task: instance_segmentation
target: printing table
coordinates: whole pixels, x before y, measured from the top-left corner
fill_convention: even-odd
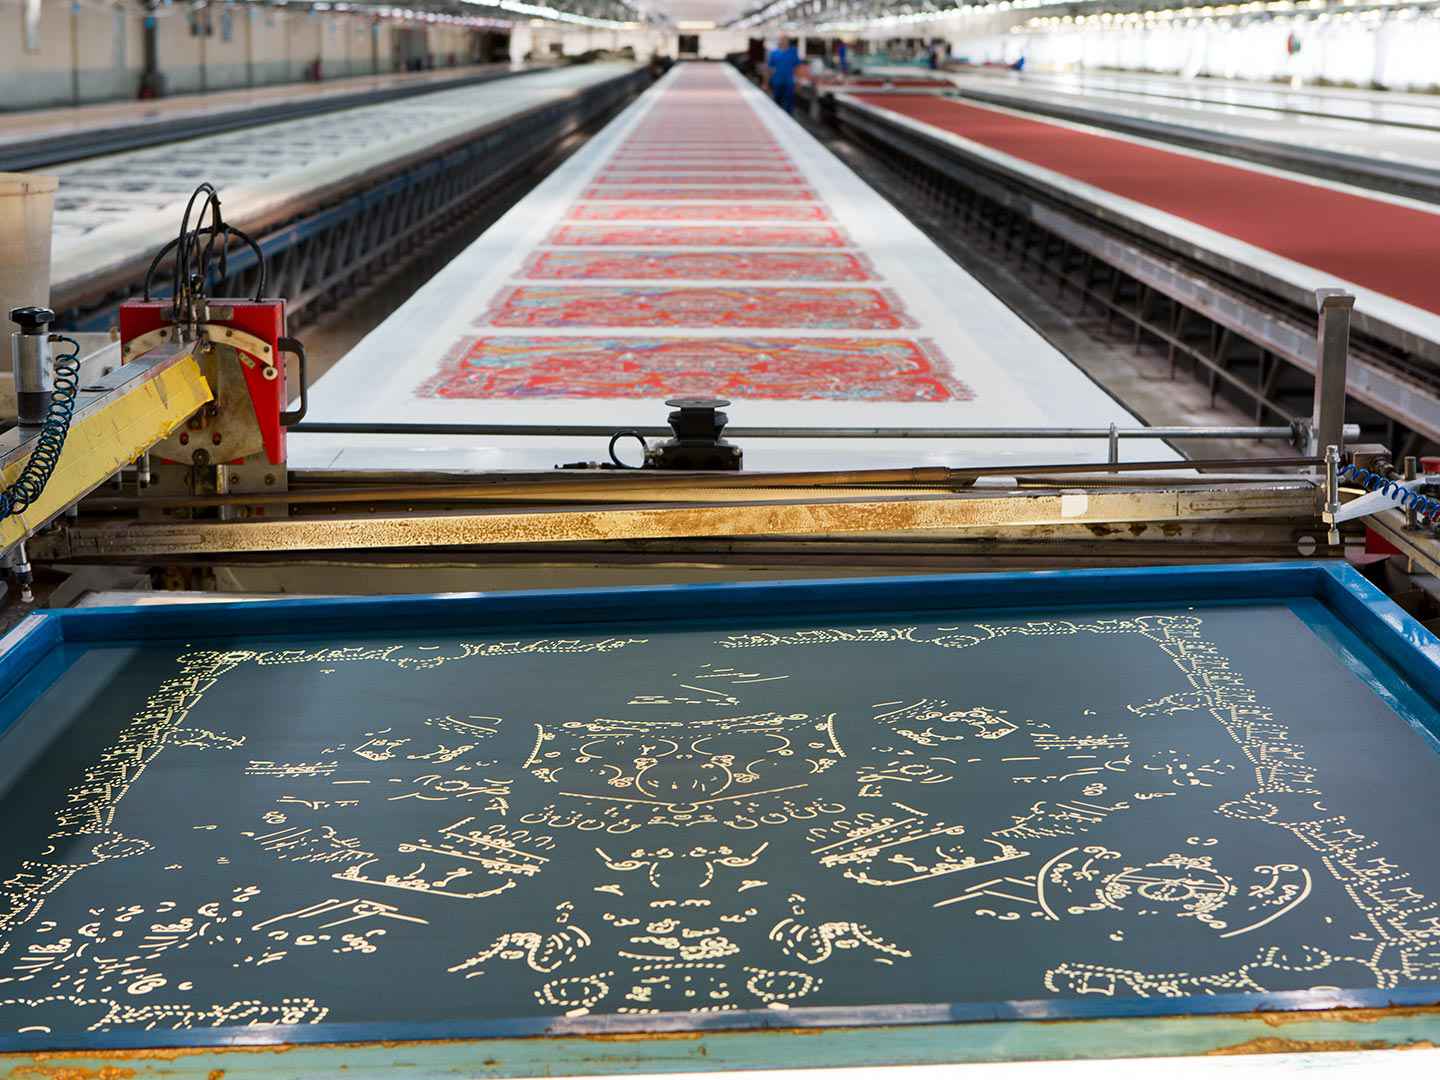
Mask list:
[[[417,1075],[648,1072],[786,1065],[913,1063],[1411,1045],[1440,1036],[1440,856],[1427,838],[1440,790],[1440,644],[1347,566],[1298,564],[76,610],[34,615],[0,645],[0,812],[7,823],[0,922],[0,1064],[13,1070],[117,1068],[229,1076],[411,1067]]]

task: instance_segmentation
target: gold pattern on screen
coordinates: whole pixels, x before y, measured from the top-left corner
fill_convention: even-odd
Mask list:
[[[562,679],[569,657],[646,656],[646,638],[609,638],[191,652],[58,802],[50,837],[0,887],[0,1005],[8,1019],[71,1005],[77,1030],[318,1023],[334,1016],[331,1002],[279,989],[303,986],[314,957],[371,971],[378,989],[419,938],[446,942],[447,960],[419,975],[464,993],[497,981],[539,1014],[710,1012],[861,1003],[854,991],[902,1001],[936,935],[1011,935],[1018,951],[1046,942],[1032,994],[1175,996],[1360,984],[1383,988],[1440,977],[1440,912],[1385,848],[1327,803],[1323,782],[1290,725],[1261,703],[1195,614],[1113,619],[739,633],[699,643],[694,667],[657,673],[596,711],[559,720],[486,701],[487,666],[522,660]],[[839,665],[852,644],[883,674],[886,649],[930,650],[940,674],[997,642],[1056,637],[1144,641],[1176,670],[1175,692],[1103,715],[1077,705],[1050,716],[1021,715],[970,673],[919,692],[880,677],[874,702],[828,702],[822,685],[793,707],[795,649],[827,648]],[[338,740],[293,755],[206,716],[206,696],[222,681],[295,668],[320,681],[356,665],[386,664],[420,691],[436,669],[457,664],[474,675],[473,698],[422,714],[325,728]],[[254,820],[189,822],[206,865],[186,865],[125,824],[125,797],[156,765],[200,754],[264,805]],[[145,897],[104,896],[79,923],[52,921],[52,899],[81,889],[93,867],[139,858],[156,873]],[[1220,944],[1244,938],[1222,970],[1144,970],[1122,962],[1129,942],[1187,934]],[[191,901],[166,900],[168,877],[202,882],[243,868],[255,880]],[[1288,854],[1260,862],[1217,837],[1216,821],[1276,832],[1257,848]],[[1219,725],[1234,752],[1191,754],[1182,732],[1195,724]],[[1280,947],[1268,936],[1300,917],[1313,943]],[[1182,821],[1157,844],[1135,822]],[[287,874],[314,890],[301,904],[270,899],[296,894]],[[1345,904],[1314,907],[1322,883]]]

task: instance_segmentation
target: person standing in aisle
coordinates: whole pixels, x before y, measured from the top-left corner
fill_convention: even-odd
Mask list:
[[[846,42],[843,39],[837,42],[836,53],[837,63],[842,76],[847,78],[849,73],[848,50]]]
[[[770,51],[766,68],[766,85],[776,103],[789,114],[793,116],[795,101],[795,73],[801,61],[797,49],[787,35],[780,35],[777,49]]]

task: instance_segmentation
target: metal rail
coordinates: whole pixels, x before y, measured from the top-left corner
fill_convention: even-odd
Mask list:
[[[1206,439],[1244,439],[1297,441],[1298,426],[1166,426],[1123,428],[1101,427],[725,427],[724,437],[736,439],[987,439],[1077,439],[1154,439],[1169,440]],[[509,436],[587,437],[608,438],[621,429],[614,425],[432,423],[418,422],[304,422],[289,429],[292,435],[343,435],[504,437]],[[674,434],[668,427],[628,427],[624,431],[649,437],[665,437]],[[1360,438],[1360,425],[1345,425],[1344,436],[1351,441]]]
[[[725,493],[729,499],[748,493],[762,493],[771,498],[797,498],[806,491],[828,496],[840,491],[920,489],[937,492],[968,489],[982,476],[1024,479],[1031,487],[1056,483],[1055,477],[1066,477],[1066,488],[1150,481],[1144,474],[1212,470],[1202,477],[1165,477],[1163,482],[1176,489],[1195,484],[1212,486],[1220,479],[1212,474],[1260,470],[1260,476],[1224,476],[1225,484],[1276,483],[1274,470],[1322,465],[1320,457],[1287,458],[1017,465],[776,473],[691,472],[629,469],[493,475],[455,483],[405,481],[382,485],[293,487],[287,490],[203,496],[98,495],[84,506],[93,511],[200,509],[232,506],[450,503],[491,501],[528,504],[561,501],[594,501],[609,504],[696,500]],[[1286,482],[1304,481],[1300,476],[1283,476]]]

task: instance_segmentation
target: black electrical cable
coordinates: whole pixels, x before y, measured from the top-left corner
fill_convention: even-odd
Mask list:
[[[255,257],[258,270],[254,300],[263,300],[266,283],[266,268],[263,252],[259,244],[245,232],[224,222],[218,194],[210,183],[202,183],[193,192],[186,206],[178,235],[157,252],[146,271],[142,298],[150,300],[153,277],[166,257],[173,251],[172,294],[178,301],[185,289],[194,288],[203,297],[212,263],[218,260],[220,276],[224,277],[228,268],[228,252],[232,237],[249,247]],[[197,215],[196,201],[203,198]],[[192,213],[196,214],[193,229],[191,225]]]
[[[267,279],[265,261],[263,251],[257,242],[242,230],[227,224],[222,227],[228,247],[228,238],[233,236],[250,248],[255,257],[259,271],[254,298],[257,302],[263,299]],[[151,286],[155,273],[168,254],[178,247],[177,239],[171,239],[153,258],[144,278],[143,299],[148,301],[151,297]],[[195,231],[199,234],[208,234],[213,230],[206,228]]]
[[[218,200],[218,194],[212,185],[207,182],[198,185],[187,202],[178,234],[172,278],[173,297],[178,301],[182,294],[182,283],[187,287],[193,282],[194,258],[192,245],[199,237],[191,237],[190,220],[197,198],[205,196],[195,227],[197,231],[201,228],[205,214]],[[211,228],[217,227],[213,210]]]
[[[51,339],[71,345],[71,351],[54,359],[54,387],[45,418],[39,428],[35,447],[20,474],[13,483],[0,492],[0,519],[22,513],[40,498],[60,459],[72,421],[79,387],[79,343],[73,339],[62,335],[51,335]]]

